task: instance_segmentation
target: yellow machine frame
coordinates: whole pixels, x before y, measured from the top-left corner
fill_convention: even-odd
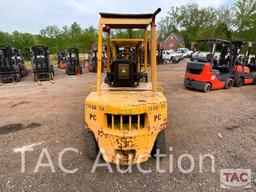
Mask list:
[[[91,92],[85,100],[85,120],[86,126],[94,136],[100,149],[103,153],[104,160],[108,162],[124,164],[133,163],[140,163],[146,161],[149,157],[159,133],[165,129],[167,125],[167,100],[162,92],[158,91],[157,86],[156,59],[156,32],[155,17],[162,9],[158,9],[157,11],[151,14],[126,14],[100,13],[101,17],[99,21],[98,34],[98,55],[97,76],[96,91]],[[107,71],[110,71],[111,54],[110,47],[110,30],[105,30],[106,26],[109,29],[129,29],[133,28],[140,29],[144,29],[144,45],[147,45],[148,39],[148,31],[149,25],[151,28],[151,81],[148,83],[141,83],[136,87],[111,87],[101,81],[101,60],[103,41],[102,35],[103,31],[107,32]],[[147,61],[148,46],[144,46],[144,72],[147,72]]]

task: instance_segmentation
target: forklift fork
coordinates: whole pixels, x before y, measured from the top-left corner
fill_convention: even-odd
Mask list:
[[[55,84],[55,82],[53,80],[49,79],[49,82],[53,84]]]
[[[42,85],[40,80],[37,80],[37,84],[40,85]]]

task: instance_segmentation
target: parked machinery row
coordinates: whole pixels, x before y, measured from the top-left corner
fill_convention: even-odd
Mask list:
[[[245,84],[256,84],[256,71],[255,54],[251,55],[252,46],[256,44],[251,42],[233,41],[233,42],[224,40],[216,39],[212,39],[210,40],[200,40],[195,43],[195,51],[192,55],[191,60],[187,65],[184,83],[186,88],[204,91],[205,93],[211,90],[224,89],[222,88],[228,89],[234,86],[240,87]]]
[[[8,47],[10,46],[1,46],[0,49],[0,83],[12,82],[16,82],[20,81],[21,77],[24,77],[27,73],[27,72],[23,57],[19,49]]]

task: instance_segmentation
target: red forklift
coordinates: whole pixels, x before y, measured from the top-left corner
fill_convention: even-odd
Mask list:
[[[204,92],[208,92],[212,90],[223,89],[223,88],[228,89],[233,87],[235,80],[235,74],[233,73],[233,69],[238,55],[237,51],[234,50],[231,42],[229,41],[218,39],[208,39],[204,40],[200,40],[195,42],[194,52],[191,57],[191,61],[187,64],[184,83],[186,88],[190,89],[199,90]]]
[[[65,69],[66,64],[65,60],[66,62],[66,56],[64,52],[59,52],[57,55],[57,59],[58,67],[61,69]]]
[[[256,42],[249,42],[235,41],[237,42],[233,42],[235,49],[236,50],[237,50],[240,55],[237,60],[236,64],[233,70],[233,72],[235,75],[235,86],[240,87],[241,87],[245,84],[256,84],[256,64],[255,60],[256,56],[256,51],[254,55],[251,55],[251,51],[253,50],[255,51],[256,46]]]

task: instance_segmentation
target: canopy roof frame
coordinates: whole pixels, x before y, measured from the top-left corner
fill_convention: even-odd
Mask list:
[[[151,75],[152,91],[155,92],[157,91],[157,85],[156,62],[156,57],[153,55],[156,55],[156,30],[155,17],[161,10],[159,7],[154,13],[144,14],[128,14],[106,13],[100,13],[101,17],[99,21],[98,34],[98,38],[97,73],[97,82],[96,87],[97,93],[100,93],[101,87],[101,78],[102,48],[103,40],[102,35],[103,31],[107,33],[107,45],[108,43],[107,55],[110,56],[110,29],[144,29],[144,41],[148,41],[146,35],[148,26],[151,26]],[[108,58],[108,62],[110,62],[110,58]],[[144,64],[147,65],[147,62]],[[109,70],[109,67],[106,68]],[[148,46],[143,46],[146,47]]]

